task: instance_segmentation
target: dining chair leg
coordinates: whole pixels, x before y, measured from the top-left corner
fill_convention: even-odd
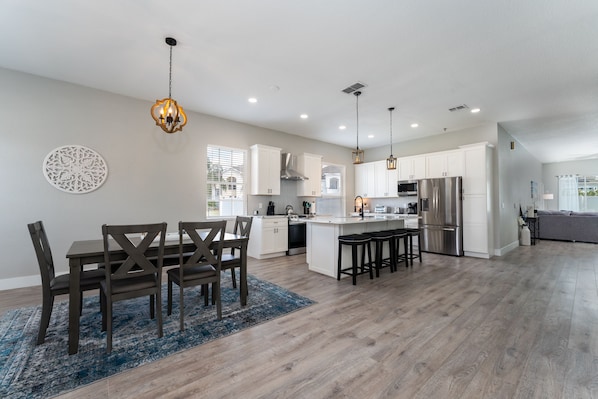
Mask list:
[[[202,289],[201,287],[204,297],[204,305],[207,306],[208,306],[208,299],[209,293],[208,286],[209,285],[206,284],[202,285]]]
[[[102,326],[101,331],[106,331],[107,327],[106,317],[107,309],[107,301],[104,293],[101,289],[100,294],[100,303],[102,318]]]
[[[230,271],[231,272],[232,284],[233,288],[237,288],[236,281],[235,268],[231,268]]]
[[[167,315],[171,315],[172,313],[172,282],[170,278],[168,279],[167,294]]]
[[[107,345],[107,349],[106,349],[108,354],[111,353],[112,345],[112,303],[111,299],[106,298],[107,303],[106,306],[106,327]]]
[[[179,286],[179,300],[180,306],[179,310],[180,326],[180,331],[184,331],[184,309],[185,311],[184,304],[184,290],[182,282]]]
[[[49,294],[44,294],[43,299],[42,314],[38,334],[37,341],[37,345],[44,343],[45,339],[46,332],[49,325],[50,320],[53,306],[54,298],[51,294],[47,293]]]
[[[150,318],[153,319],[155,318],[155,295],[150,295],[149,299],[150,301]]]
[[[221,298],[221,292],[219,283],[212,283],[212,295],[213,299],[215,296],[216,300],[217,314],[218,320],[222,319]]]
[[[158,336],[159,338],[163,337],[163,325],[162,310],[162,306],[161,289],[159,286],[158,289],[156,296],[156,309],[157,313],[158,331]]]

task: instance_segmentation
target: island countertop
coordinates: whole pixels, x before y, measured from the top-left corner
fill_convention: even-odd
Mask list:
[[[348,217],[318,216],[306,219],[306,222],[310,223],[329,224],[335,224],[339,225],[352,224],[375,223],[393,221],[398,220],[417,219],[417,215],[395,214],[384,214],[382,215],[368,215],[363,218],[354,216]]]

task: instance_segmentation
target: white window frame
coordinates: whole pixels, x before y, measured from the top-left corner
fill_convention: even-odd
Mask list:
[[[246,215],[247,203],[247,160],[248,162],[247,150],[235,148],[212,144],[208,144],[206,148],[207,161],[206,168],[206,219],[213,219],[232,218],[236,216]],[[227,152],[231,154],[227,157],[219,157],[216,163],[222,167],[220,180],[211,179],[211,175],[215,169],[210,170],[211,159],[214,159],[214,153],[218,151]],[[233,162],[238,156],[242,156],[243,161],[241,168]],[[218,202],[218,207],[216,212],[213,204],[214,202]],[[222,193],[230,188],[233,189],[223,196]],[[229,182],[233,179],[234,183]]]

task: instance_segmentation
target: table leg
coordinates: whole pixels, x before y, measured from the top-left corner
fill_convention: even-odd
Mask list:
[[[240,301],[242,306],[248,305],[247,304],[248,287],[247,282],[247,241],[243,241],[241,247],[240,256],[241,260],[240,273]]]
[[[81,292],[80,291],[80,280],[81,266],[80,259],[72,258],[69,261],[70,272],[69,277],[69,346],[68,351],[69,355],[76,354],[78,351],[79,337],[79,325]]]

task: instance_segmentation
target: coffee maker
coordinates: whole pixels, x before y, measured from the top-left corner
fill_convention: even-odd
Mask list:
[[[417,202],[411,202],[407,203],[407,213],[410,214],[417,214]]]
[[[267,208],[267,215],[274,215],[275,213],[275,209],[274,202],[272,201],[270,201]]]

